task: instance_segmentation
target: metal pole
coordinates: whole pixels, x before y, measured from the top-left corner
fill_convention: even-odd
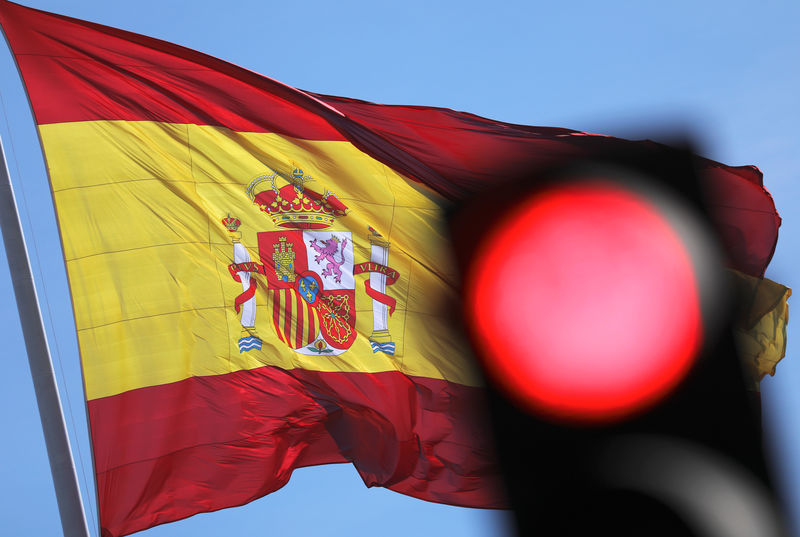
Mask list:
[[[25,342],[57,499],[63,530],[65,537],[89,537],[89,533],[76,472],[43,323],[24,237],[1,140],[0,141],[0,158],[2,162],[0,169],[0,224]]]

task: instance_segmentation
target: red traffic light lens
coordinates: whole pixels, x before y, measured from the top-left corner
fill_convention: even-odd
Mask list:
[[[562,420],[603,421],[625,416],[647,407],[668,393],[686,375],[700,346],[703,331],[698,282],[688,248],[658,207],[644,196],[609,182],[581,182],[548,189],[521,203],[483,239],[466,277],[465,300],[472,332],[489,374],[510,396],[536,412]]]

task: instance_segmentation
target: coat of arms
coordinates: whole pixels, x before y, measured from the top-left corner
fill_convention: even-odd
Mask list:
[[[222,220],[231,235],[234,249],[233,263],[228,267],[234,279],[242,284],[243,291],[235,300],[235,309],[241,316],[242,333],[238,343],[240,352],[257,351],[261,349],[262,342],[255,328],[257,274],[264,276],[271,303],[271,323],[278,339],[296,352],[307,355],[334,356],[344,353],[356,340],[356,276],[365,272],[369,277],[364,281],[366,293],[373,301],[373,330],[369,337],[373,352],[394,354],[395,348],[388,329],[388,317],[394,312],[395,300],[386,294],[386,287],[397,280],[399,274],[388,266],[389,244],[373,229],[369,227],[370,260],[360,263],[355,263],[352,232],[333,229],[335,219],[347,214],[347,208],[330,190],[320,194],[303,186],[312,178],[296,167],[289,177],[276,172],[258,177],[247,187],[247,195],[264,212],[268,214],[275,230],[258,232],[258,261],[252,261],[248,249],[241,244],[240,219],[229,215]],[[280,178],[287,183],[280,188],[277,183]]]

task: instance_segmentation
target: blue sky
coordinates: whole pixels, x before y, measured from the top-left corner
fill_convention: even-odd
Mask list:
[[[759,165],[783,219],[778,248],[766,276],[797,289],[800,230],[795,215],[800,214],[800,111],[800,34],[796,29],[800,4],[767,0],[757,4],[734,1],[608,2],[373,2],[164,1],[108,2],[81,0],[23,0],[28,5],[157,37],[217,56],[303,89],[385,103],[444,106],[510,122],[563,127],[630,138],[668,138],[674,131],[693,134],[705,156],[733,165]],[[287,487],[247,506],[199,516],[142,533],[149,536],[247,534],[293,536],[324,535],[499,535],[505,520],[502,513],[434,505],[380,489],[367,489],[349,465],[298,470]],[[4,104],[0,125],[28,241],[80,475],[90,478],[85,492],[89,515],[96,514],[75,336],[58,239],[36,133],[20,83],[7,49],[0,45],[0,91]],[[4,346],[0,396],[3,435],[0,444],[0,529],[9,536],[58,535],[60,524],[4,252],[0,252],[0,333]],[[800,512],[800,360],[795,356],[800,340],[799,324],[790,320],[787,359],[779,365],[777,375],[762,382],[771,461],[793,514]]]

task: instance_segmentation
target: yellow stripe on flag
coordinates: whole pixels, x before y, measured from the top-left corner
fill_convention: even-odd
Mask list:
[[[456,306],[454,267],[449,263],[441,202],[437,195],[411,186],[407,180],[346,142],[301,140],[268,133],[240,133],[217,127],[146,122],[102,121],[42,125],[40,130],[50,170],[71,285],[89,400],[134,389],[178,381],[193,376],[220,374],[267,365],[323,371],[374,372],[397,370],[413,375],[477,386],[478,376],[463,365],[468,346],[451,325]],[[258,275],[256,329],[263,342],[262,350],[240,353],[237,344],[241,326],[232,304],[243,288],[227,271],[234,258],[231,238],[220,220],[230,213],[241,220],[241,239],[254,262],[259,262],[257,232],[280,230],[245,194],[251,180],[274,170],[288,174],[297,166],[316,180],[305,185],[316,192],[332,191],[348,208],[348,215],[337,219],[331,229],[351,232],[355,264],[370,261],[369,226],[376,230],[390,243],[388,263],[400,276],[385,292],[398,302],[388,325],[397,354],[374,353],[368,339],[373,329],[372,299],[364,291],[368,273],[355,276],[357,338],[353,346],[339,356],[300,355],[280,341],[273,326],[272,298],[262,275]]]

